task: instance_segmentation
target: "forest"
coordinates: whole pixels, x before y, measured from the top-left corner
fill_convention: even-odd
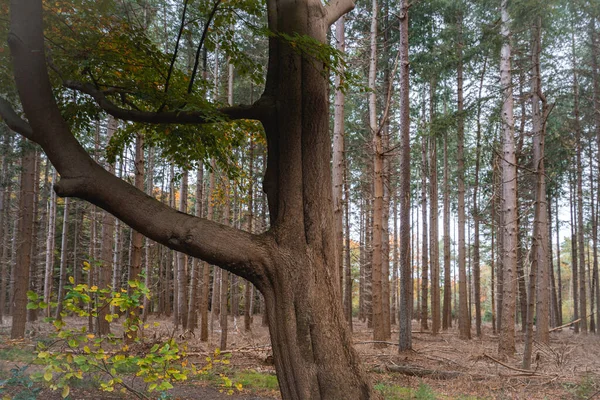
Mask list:
[[[598,272],[600,189],[600,1],[589,0],[0,0],[0,397],[20,399],[86,398],[281,399],[288,400],[600,398],[600,287]]]

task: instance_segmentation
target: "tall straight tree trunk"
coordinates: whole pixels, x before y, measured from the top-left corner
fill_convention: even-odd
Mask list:
[[[343,290],[343,201],[343,183],[345,166],[344,157],[344,108],[345,96],[341,86],[343,77],[341,70],[335,78],[334,120],[333,137],[333,159],[332,164],[333,172],[332,176],[333,182],[333,194],[334,218],[336,241],[336,261],[338,266],[337,270],[340,277],[340,286]],[[335,23],[335,30],[336,46],[337,50],[343,53],[345,50],[345,36],[344,31],[345,19],[343,16]]]
[[[596,139],[598,151],[597,156],[600,161],[600,84],[599,61],[599,54],[600,50],[599,35],[596,29],[596,19],[594,16],[590,22],[591,27],[592,63],[592,69],[594,105],[594,116]],[[598,264],[595,260],[593,273],[594,275],[594,284],[596,295],[596,323],[597,325],[596,334],[600,335],[600,329],[597,328],[600,324],[600,280]],[[600,181],[597,186],[598,186],[598,203],[600,203]],[[594,223],[597,229],[597,222],[595,219]],[[596,244],[594,245],[595,252],[597,250]],[[597,241],[597,232],[594,235]],[[600,163],[597,168],[600,170]],[[600,217],[598,214],[596,217]]]
[[[578,239],[576,217],[577,210],[575,189],[574,187],[576,184],[571,172],[570,183],[570,192],[569,190],[570,200],[569,204],[570,208],[571,245],[571,256],[572,278],[573,315],[573,321],[577,321],[579,318],[579,281],[578,277],[579,273],[578,252]],[[580,322],[574,322],[574,333],[579,333],[580,329]]]
[[[384,183],[383,174],[383,146],[382,131],[377,123],[376,100],[377,50],[378,14],[378,5],[377,0],[372,0],[372,8],[370,38],[370,54],[368,86],[370,90],[369,97],[369,125],[373,143],[373,222],[372,247],[373,251],[371,283],[372,287],[372,306],[373,338],[375,342],[382,342],[386,339],[383,316],[383,281],[382,277],[383,271],[383,208]],[[385,347],[380,343],[375,343],[375,347]]]
[[[563,307],[562,296],[562,275],[561,270],[562,266],[560,248],[561,246],[559,233],[560,231],[559,213],[558,200],[558,195],[555,199],[555,211],[556,229],[557,259],[557,286],[558,284],[557,292],[557,296],[558,306],[557,304],[558,312],[558,324],[559,326],[563,324],[562,305]]]
[[[399,30],[400,36],[400,68],[399,89],[400,99],[399,103],[400,123],[400,141],[401,145],[400,160],[400,184],[399,188],[400,204],[400,295],[399,320],[399,353],[412,348],[412,335],[411,331],[412,311],[412,275],[410,245],[410,145],[409,80],[409,57],[408,14],[409,7],[408,0],[401,0],[399,18],[400,26]]]
[[[116,218],[107,212],[103,212],[101,236],[100,263],[100,268],[98,274],[98,288],[103,289],[107,288],[111,283],[111,278],[113,254],[114,235]],[[109,311],[108,307],[102,307],[98,312],[96,319],[96,331],[98,335],[105,335],[110,333],[110,326],[108,322],[105,318]],[[112,116],[108,118],[107,140],[108,142],[118,128],[118,122]],[[115,168],[114,164],[107,164],[106,167],[111,174],[115,174]]]
[[[450,238],[450,195],[448,155],[448,132],[446,131],[444,135],[444,146],[443,155],[444,159],[443,192],[443,241],[444,253],[443,257],[444,261],[444,293],[442,319],[442,329],[445,330],[452,326],[452,292],[451,269]]]
[[[145,244],[145,274],[144,281],[146,288],[150,288],[152,280],[152,274],[154,273],[153,266],[152,251],[153,247],[151,239],[146,239]],[[148,159],[146,175],[146,193],[150,196],[154,198],[154,151],[153,147],[149,147],[148,154]],[[143,301],[142,320],[146,321],[150,312],[150,300],[145,296]],[[163,280],[159,278],[159,282]]]
[[[179,321],[184,331],[188,329],[187,311],[188,307],[187,296],[188,288],[187,277],[187,255],[181,252],[177,252],[177,280],[178,310]],[[187,213],[188,178],[189,174],[187,170],[183,171],[179,202],[179,211],[183,213]]]
[[[9,190],[11,181],[8,175],[9,158],[11,150],[11,136],[8,129],[5,129],[2,138],[3,141],[0,150],[0,155],[2,159],[0,170],[0,323],[3,322],[5,311],[8,283],[8,264],[7,260],[8,250],[8,242],[10,235],[8,224],[8,211],[10,207],[10,201]]]
[[[431,129],[431,134],[429,139],[430,145],[430,171],[429,175],[430,179],[430,248],[431,282],[431,303],[432,333],[435,336],[440,330],[440,290],[439,280],[440,276],[439,259],[438,209],[438,196],[437,153],[437,133]],[[436,87],[436,82],[432,81],[430,87],[430,126],[433,126],[436,115],[435,105]]]
[[[50,304],[52,288],[54,264],[55,233],[56,225],[55,218],[56,220],[56,209],[57,197],[55,191],[51,190],[49,202],[47,206],[48,210],[48,218],[47,231],[46,250],[44,284],[44,302],[49,305],[46,310],[46,316],[50,318]],[[52,175],[52,181],[54,184],[57,180],[57,175],[55,169]],[[90,242],[92,242],[94,238],[90,237]],[[91,274],[89,270],[87,274]]]
[[[351,332],[353,329],[353,303],[352,299],[353,285],[352,270],[350,230],[350,184],[348,176],[347,160],[345,159],[344,177],[345,207],[345,229],[346,233],[345,244],[345,279],[344,302],[345,315]]]
[[[481,74],[478,92],[477,119],[476,136],[476,154],[473,193],[473,210],[474,228],[473,251],[473,267],[474,289],[476,332],[477,337],[482,337],[481,323],[482,325],[481,304],[481,289],[480,250],[480,219],[478,201],[479,180],[481,151],[481,114],[482,90],[487,67],[487,57],[486,55]],[[493,263],[493,255],[491,259]]]
[[[550,275],[551,299],[551,326],[556,327],[562,325],[560,321],[560,316],[558,306],[558,296],[554,268],[553,248],[552,229],[552,208],[551,206],[552,202],[550,197],[548,197],[547,217],[548,225],[547,224],[548,232],[548,263]]]
[[[468,308],[466,264],[465,229],[466,220],[465,211],[465,185],[464,148],[463,81],[463,67],[462,54],[463,40],[462,36],[463,22],[463,18],[462,11],[459,11],[457,17],[457,30],[458,34],[457,51],[457,111],[458,115],[457,128],[458,143],[457,148],[458,190],[458,259],[459,281],[459,335],[461,339],[471,339],[470,322]]]
[[[428,330],[428,276],[429,272],[428,247],[428,232],[427,203],[427,183],[428,167],[427,162],[428,150],[428,136],[422,135],[421,154],[421,193],[422,231],[421,268],[421,281],[420,314],[420,325],[421,331]]]
[[[225,270],[221,270],[221,274],[220,311],[220,326],[221,330],[220,341],[220,350],[227,350],[228,324],[228,300],[229,278],[229,272]],[[230,224],[229,188],[229,185],[227,183],[224,188],[225,192],[225,197],[223,213],[223,222],[225,226]]]
[[[200,309],[200,339],[205,342],[208,341],[209,333],[209,318],[208,313],[210,293],[210,272],[211,266],[205,262],[203,263],[202,288],[202,295]],[[209,180],[209,186],[207,194],[207,213],[206,218],[210,221],[213,217],[213,194],[215,186],[215,178],[214,170],[215,164],[213,160]]]
[[[254,233],[254,155],[254,149],[255,145],[253,136],[250,136],[249,153],[249,181],[248,204],[247,228],[249,233]],[[245,288],[245,298],[244,321],[244,326],[245,332],[251,331],[252,321],[252,311],[251,307],[253,290],[252,285],[249,281],[246,281]]]
[[[63,217],[60,259],[59,285],[57,295],[57,303],[58,303],[55,314],[55,319],[62,319],[61,315],[63,307],[62,304],[64,297],[64,288],[67,277],[67,270],[68,256],[67,252],[68,244],[69,211],[70,202],[70,198],[65,198],[64,201]]]
[[[26,307],[28,302],[27,293],[29,286],[29,278],[31,258],[32,239],[34,224],[34,215],[33,211],[34,207],[34,185],[35,153],[31,147],[31,143],[24,138],[21,143],[22,153],[21,162],[18,227],[15,238],[17,243],[16,253],[16,262],[14,265],[14,278],[13,291],[11,295],[12,314],[11,339],[16,339],[23,338],[25,334],[26,319],[27,313]]]
[[[577,219],[577,240],[579,267],[579,309],[581,320],[579,325],[582,333],[587,333],[587,310],[586,287],[585,260],[584,235],[583,212],[584,214],[583,201],[583,187],[582,183],[583,179],[582,153],[583,143],[581,132],[579,101],[579,88],[578,77],[576,71],[577,66],[575,57],[575,35],[574,28],[572,28],[572,46],[573,68],[573,79],[574,125],[576,145],[576,180],[577,192],[576,199],[577,209],[576,213]],[[572,279],[576,279],[574,275]]]
[[[201,290],[199,290],[200,281],[199,277],[202,264],[199,259],[193,258],[190,282],[190,293],[188,301],[188,328],[192,333],[198,326],[198,315],[199,305],[201,302]],[[204,169],[202,164],[200,164],[197,169],[196,176],[195,210],[195,216],[202,217],[202,212],[204,199],[203,192]]]
[[[131,237],[131,262],[129,272],[129,280],[137,280],[142,268],[143,235],[133,229]],[[144,177],[145,171],[144,162],[144,138],[139,132],[136,136],[135,144],[134,177],[134,186],[144,192]]]
[[[514,327],[515,311],[515,273],[517,261],[516,249],[518,244],[517,239],[516,163],[514,133],[513,101],[511,67],[510,18],[508,12],[508,0],[502,0],[501,8],[502,20],[501,32],[503,39],[500,70],[503,95],[502,118],[503,139],[502,158],[502,178],[503,250],[503,293],[502,330],[499,330],[500,334],[498,352],[500,357],[504,359],[515,354],[515,331]]]
[[[532,82],[532,111],[534,167],[536,174],[536,199],[534,223],[534,253],[537,275],[536,329],[536,338],[540,343],[549,344],[550,340],[549,332],[550,280],[549,271],[551,267],[549,263],[548,204],[546,192],[546,174],[544,161],[545,155],[545,122],[547,118],[548,111],[544,94],[542,94],[540,64],[542,19],[538,18],[533,29],[532,52],[532,63],[533,67]]]

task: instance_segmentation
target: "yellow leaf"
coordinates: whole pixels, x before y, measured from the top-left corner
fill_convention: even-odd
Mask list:
[[[83,263],[83,270],[85,271],[89,271],[91,268],[91,264],[90,266],[89,262],[85,261]]]
[[[95,335],[93,334],[89,334],[88,333],[87,338],[92,339],[96,338],[95,337]]]
[[[62,391],[62,395],[61,393],[63,399],[66,398],[69,394],[70,390],[69,386],[65,386]]]
[[[49,381],[48,382],[52,380],[53,376],[52,372],[51,371],[47,371],[45,372],[43,377],[45,381]]]
[[[74,278],[71,276],[70,275],[68,279],[71,284],[74,284]]]

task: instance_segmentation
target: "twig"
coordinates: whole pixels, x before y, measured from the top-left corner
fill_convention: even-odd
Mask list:
[[[362,341],[360,342],[355,342],[355,344],[383,344],[396,346],[399,344],[394,342],[380,341]]]
[[[513,367],[502,362],[489,355],[484,353],[483,356],[511,370],[513,370],[519,372],[528,376],[538,375],[539,376],[547,376],[547,375],[536,373],[538,372],[534,371]]]
[[[570,326],[581,321],[581,318],[580,318],[576,320],[566,324],[562,325],[561,326],[550,329],[549,332],[552,332],[561,329],[565,327]]]

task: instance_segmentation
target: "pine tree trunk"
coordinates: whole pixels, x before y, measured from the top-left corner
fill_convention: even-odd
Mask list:
[[[540,61],[541,45],[541,17],[533,28],[532,59],[533,68],[532,79],[532,111],[534,166],[536,173],[536,199],[534,223],[534,240],[535,246],[532,247],[532,253],[535,258],[534,264],[536,264],[537,274],[536,331],[536,338],[540,343],[549,344],[550,340],[549,331],[549,320],[550,292],[549,269],[550,269],[548,253],[549,238],[548,231],[548,205],[546,191],[546,174],[544,161],[545,155],[545,123],[548,112],[545,97],[542,92],[541,83]]]
[[[372,8],[370,38],[370,55],[368,84],[370,89],[369,98],[369,125],[373,143],[373,195],[372,266],[371,282],[372,296],[372,311],[373,341],[382,342],[386,339],[384,327],[383,312],[383,206],[383,154],[382,131],[377,123],[376,100],[377,53],[378,11],[378,5],[377,0],[372,0]],[[380,343],[375,343],[375,347],[385,347]]]
[[[591,27],[592,63],[592,68],[594,107],[594,117],[596,136],[596,140],[598,148],[598,158],[600,161],[600,94],[599,59],[599,35],[595,27],[596,18],[592,18],[590,22]],[[600,326],[600,278],[598,270],[598,262],[595,260],[593,273],[594,277],[594,284],[596,295],[596,323]],[[600,181],[598,184],[598,203],[600,203]],[[597,241],[597,222],[595,219],[596,232],[594,235]],[[597,326],[596,333],[600,335],[600,330]],[[597,251],[596,245],[594,245],[595,252]],[[598,167],[600,171],[600,164]]]
[[[465,185],[464,148],[464,131],[463,98],[463,69],[462,54],[463,40],[462,36],[463,22],[462,12],[459,11],[457,18],[457,29],[458,33],[457,54],[458,65],[457,68],[457,110],[458,114],[457,129],[458,142],[457,147],[458,192],[458,259],[459,281],[459,335],[461,339],[471,339],[470,322],[468,310],[467,285],[466,266],[465,229],[466,220],[465,213]]]
[[[422,226],[421,273],[421,286],[420,309],[420,328],[422,332],[428,330],[428,273],[429,268],[428,251],[428,229],[427,206],[427,185],[428,167],[427,163],[428,155],[428,138],[424,134],[422,138],[421,151],[421,198]]]
[[[478,201],[479,180],[481,153],[481,105],[483,85],[487,67],[487,56],[483,64],[478,92],[477,120],[476,135],[476,154],[473,193],[473,208],[474,230],[473,253],[473,268],[474,288],[475,311],[476,333],[477,337],[482,337],[482,332],[481,327],[482,323],[481,302],[481,283],[480,252],[480,215]],[[491,259],[493,263],[493,255]]]
[[[63,307],[62,304],[64,297],[64,287],[66,283],[67,275],[67,268],[68,256],[67,252],[68,242],[69,213],[70,198],[64,198],[63,218],[61,244],[60,261],[59,284],[57,294],[57,303],[58,303],[55,314],[55,319],[61,319]]]
[[[49,304],[51,297],[53,277],[54,263],[55,256],[54,255],[55,242],[56,210],[57,197],[55,191],[51,189],[50,200],[48,207],[48,219],[47,230],[46,253],[45,265],[44,288],[44,302],[49,305],[46,310],[46,316],[49,317],[51,308]],[[52,182],[57,182],[57,175],[55,169],[52,176]],[[93,245],[93,237],[89,240]]]
[[[443,195],[443,242],[444,252],[443,256],[444,262],[444,293],[442,319],[442,329],[445,330],[452,326],[452,292],[451,269],[450,238],[450,195],[448,155],[448,137],[449,133],[445,131],[444,138],[444,156]]]
[[[187,291],[188,293],[187,259],[187,255],[181,252],[177,252],[177,287],[178,302],[177,300],[179,322],[184,331],[188,329],[188,319],[187,321],[188,312]],[[183,213],[187,213],[188,180],[188,171],[184,170],[182,177],[182,181],[180,193],[179,211]]]
[[[23,338],[25,334],[26,320],[27,293],[29,286],[29,276],[30,270],[33,227],[34,223],[33,219],[35,153],[31,147],[31,143],[23,139],[21,145],[22,149],[20,182],[19,205],[19,213],[17,234],[15,242],[17,242],[13,289],[11,296],[12,314],[11,339],[16,339]]]
[[[340,278],[340,287],[343,288],[343,185],[345,165],[344,158],[344,108],[345,96],[341,86],[343,78],[340,71],[335,78],[334,120],[333,137],[333,157],[332,164],[334,220],[336,240],[336,256],[337,268]],[[345,50],[345,43],[344,30],[345,20],[342,16],[335,24],[335,30],[336,46],[337,50],[343,53]]]
[[[440,275],[439,264],[439,245],[438,222],[438,192],[437,161],[437,132],[432,131],[429,138],[430,148],[430,187],[430,253],[431,277],[431,304],[432,334],[436,335],[440,329],[440,294],[439,279]],[[432,81],[430,87],[430,124],[433,124],[436,117],[435,107],[436,85],[435,81]]]
[[[517,219],[516,198],[516,159],[515,154],[514,131],[513,104],[511,70],[511,50],[508,7],[507,0],[502,0],[501,10],[502,18],[501,33],[503,37],[500,72],[503,95],[502,120],[503,135],[502,164],[502,178],[503,250],[503,281],[502,330],[499,329],[500,334],[498,350],[499,356],[504,359],[511,356],[515,353],[515,331],[514,327],[515,307],[515,273],[517,261],[517,228],[516,223]]]
[[[579,311],[581,318],[579,325],[582,333],[587,333],[587,310],[586,287],[585,260],[584,235],[583,212],[584,214],[583,201],[583,191],[582,184],[583,180],[582,173],[582,153],[583,141],[581,133],[579,102],[579,90],[578,77],[576,71],[577,66],[575,58],[575,34],[573,29],[572,33],[573,65],[573,78],[574,124],[576,147],[576,185],[577,191],[576,198],[577,212],[576,210],[577,222],[577,241],[579,268]],[[577,279],[574,274],[573,279]]]
[[[410,245],[410,145],[409,82],[409,54],[408,13],[409,7],[408,0],[401,0],[399,17],[400,27],[399,31],[400,39],[400,65],[399,89],[400,139],[401,146],[400,157],[400,185],[399,189],[400,203],[400,293],[399,318],[399,352],[405,351],[412,348],[411,322],[412,318],[412,275]]]

